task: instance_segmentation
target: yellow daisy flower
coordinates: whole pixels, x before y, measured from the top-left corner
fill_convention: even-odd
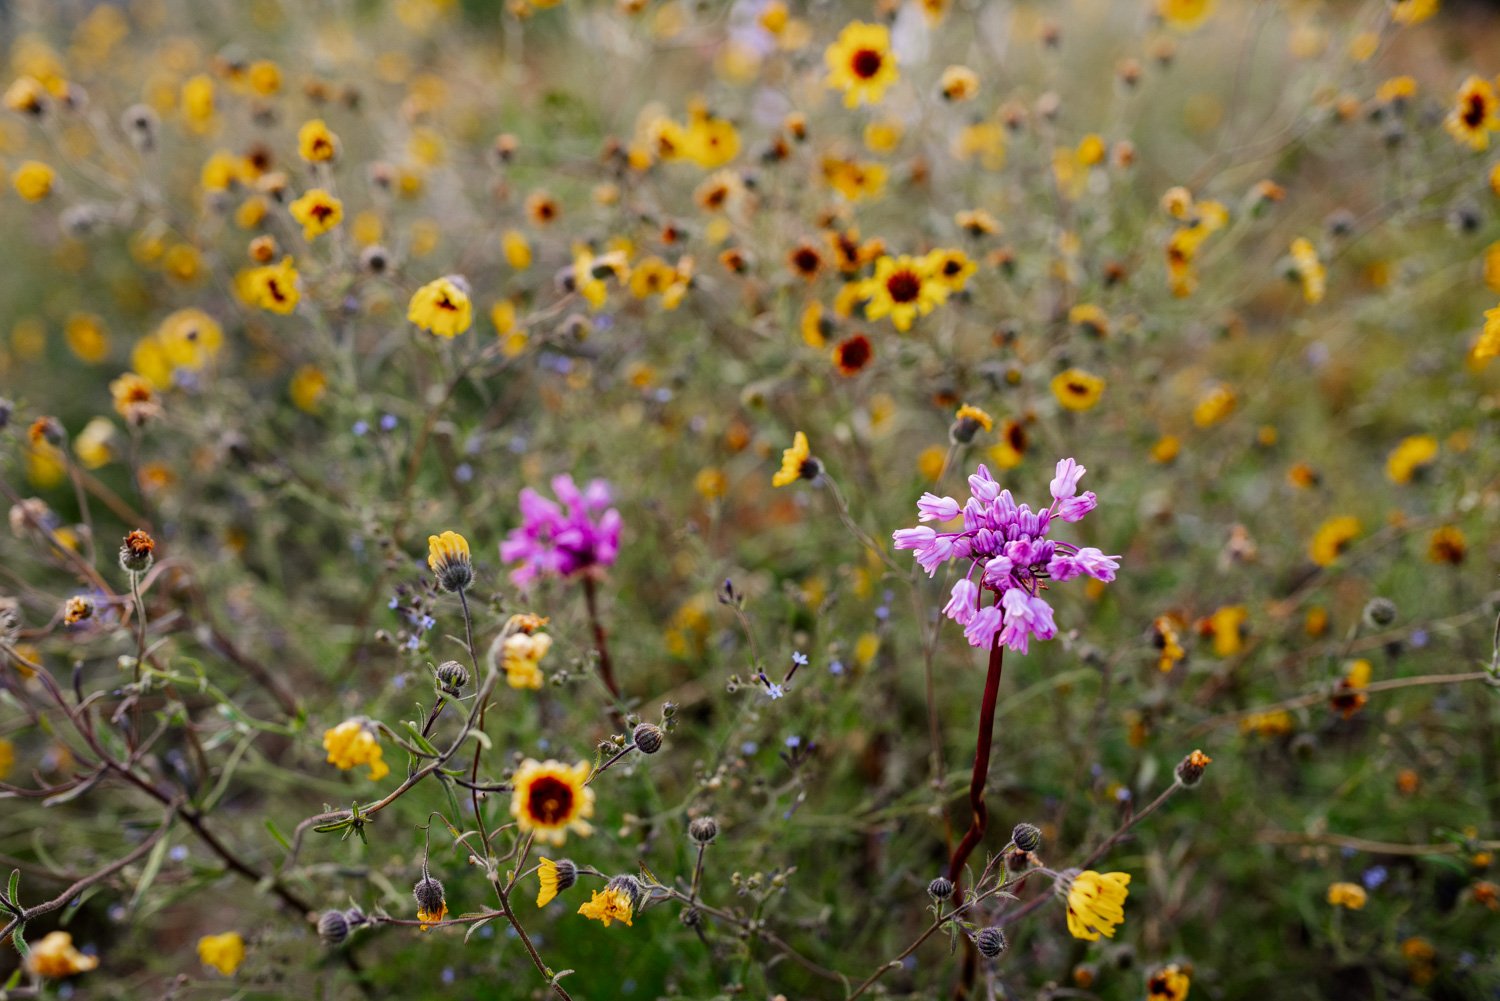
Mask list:
[[[628,926],[632,925],[633,905],[630,895],[622,889],[607,888],[603,891],[593,891],[590,901],[580,906],[578,913],[591,919],[598,920],[607,928],[615,920],[623,922]]]
[[[917,315],[925,316],[945,301],[949,293],[949,288],[934,275],[932,257],[914,258],[905,254],[896,258],[886,254],[876,262],[874,275],[862,283],[862,291],[867,300],[865,314],[868,320],[877,320],[889,316],[894,326],[901,332],[909,331]]]
[[[343,218],[343,206],[341,201],[321,188],[313,188],[291,203],[289,209],[293,218],[303,226],[304,237],[310,241],[336,227]]]
[[[793,445],[783,451],[781,466],[772,479],[772,487],[782,487],[802,479],[815,479],[821,472],[822,467],[818,460],[812,457],[808,440],[803,432],[797,431],[794,436]]]
[[[389,774],[390,768],[383,760],[383,753],[368,722],[362,719],[349,719],[326,731],[323,736],[323,747],[328,752],[327,761],[344,771],[361,765],[369,766],[369,779],[377,781]]]
[[[197,945],[197,952],[202,963],[215,969],[224,976],[232,976],[244,960],[246,953],[244,940],[238,932],[230,931],[221,934],[204,936],[199,939]]]
[[[1072,368],[1060,373],[1051,380],[1050,387],[1054,395],[1062,406],[1066,409],[1078,412],[1088,411],[1098,403],[1106,386],[1105,380],[1082,369]]]
[[[1098,941],[1101,934],[1112,939],[1117,925],[1124,921],[1123,905],[1128,894],[1127,887],[1131,879],[1129,874],[1121,872],[1104,873],[1088,870],[1064,876],[1061,885],[1066,897],[1068,931],[1076,938],[1088,941]]]
[[[836,41],[825,50],[825,62],[828,68],[827,86],[844,91],[844,104],[851,109],[862,103],[876,104],[881,101],[886,91],[899,77],[895,56],[891,49],[890,33],[887,26],[856,21],[846,25]]]
[[[408,320],[420,328],[435,335],[450,338],[467,331],[472,322],[472,305],[466,282],[458,276],[445,276],[425,284],[413,294],[408,310]]]
[[[588,762],[580,762],[571,766],[555,760],[541,762],[527,758],[514,774],[511,812],[522,832],[533,834],[537,842],[562,845],[570,831],[585,837],[593,832],[587,818],[593,816],[595,793],[584,785],[592,770]]]
[[[1350,910],[1358,910],[1363,908],[1367,901],[1367,894],[1363,887],[1355,883],[1337,882],[1330,885],[1327,892],[1327,901],[1330,905],[1343,907]]]
[[[1352,516],[1345,515],[1331,518],[1323,523],[1317,530],[1309,547],[1310,558],[1319,566],[1328,566],[1335,562],[1338,557],[1359,534],[1362,527],[1358,519]]]
[[[307,121],[301,126],[298,133],[298,148],[300,156],[307,162],[318,163],[332,161],[337,155],[339,146],[337,137],[320,118]]]
[[[1487,150],[1489,143],[1489,133],[1500,128],[1500,101],[1492,85],[1485,79],[1472,75],[1466,79],[1456,95],[1454,105],[1445,119],[1444,126],[1455,139],[1476,151]]]

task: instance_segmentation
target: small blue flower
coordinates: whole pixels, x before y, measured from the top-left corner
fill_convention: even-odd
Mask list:
[[[369,433],[370,429],[370,424],[366,421],[361,419],[355,422],[352,427],[352,431],[355,436],[362,437]]]
[[[380,418],[379,426],[382,431],[387,432],[393,431],[398,425],[398,419],[395,415],[387,413]]]
[[[768,698],[772,700],[777,700],[785,696],[785,692],[782,685],[776,684],[770,684],[767,689]]]
[[[809,664],[809,659],[807,655],[799,651],[795,651],[792,655],[792,663],[798,666],[805,666]]]
[[[844,673],[845,669],[842,661],[835,659],[829,663],[829,672],[835,676],[840,676]]]

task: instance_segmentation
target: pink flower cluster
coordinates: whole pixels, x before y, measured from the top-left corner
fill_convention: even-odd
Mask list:
[[[968,479],[972,496],[962,507],[954,498],[927,493],[918,501],[919,522],[946,522],[963,515],[962,530],[943,533],[924,525],[894,532],[895,548],[914,550],[915,559],[932,577],[939,566],[950,560],[969,560],[969,572],[954,585],[943,614],[965,627],[965,638],[975,647],[990,648],[995,641],[1024,654],[1030,639],[1049,640],[1057,634],[1052,608],[1039,594],[1045,580],[1066,581],[1084,574],[1106,582],[1114,580],[1119,558],[1092,547],[1080,547],[1046,538],[1053,519],[1076,523],[1097,506],[1097,496],[1091,491],[1078,495],[1077,486],[1086,469],[1069,458],[1058,461],[1050,486],[1053,502],[1048,509],[1033,512],[1026,504],[1016,504],[1009,490],[1003,490],[982,463]],[[995,593],[995,602],[985,607],[981,601],[984,589]]]
[[[527,487],[520,492],[519,500],[522,522],[500,545],[500,555],[503,562],[520,564],[511,574],[512,583],[524,588],[538,578],[549,575],[565,577],[590,568],[607,568],[615,562],[619,551],[622,522],[619,512],[611,506],[612,498],[609,484],[601,479],[592,480],[581,492],[571,476],[564,474],[554,478],[550,484],[561,506]]]

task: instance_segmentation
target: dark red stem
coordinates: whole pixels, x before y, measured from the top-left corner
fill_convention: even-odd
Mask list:
[[[584,591],[587,609],[593,631],[595,645],[599,658],[599,665],[602,679],[613,697],[618,702],[621,698],[621,693],[615,678],[612,663],[607,644],[606,632],[599,615],[597,605],[596,585],[593,577],[586,572],[583,578]]]

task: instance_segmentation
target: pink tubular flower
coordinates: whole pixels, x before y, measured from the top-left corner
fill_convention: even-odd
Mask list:
[[[918,503],[919,521],[948,521],[961,514],[964,522],[958,531],[942,532],[925,525],[893,532],[896,549],[912,549],[917,562],[932,577],[939,566],[953,559],[969,561],[969,572],[954,585],[942,613],[964,627],[966,640],[975,647],[988,648],[997,641],[1009,648],[1025,654],[1032,638],[1044,641],[1056,637],[1053,609],[1039,594],[1047,580],[1064,581],[1085,575],[1107,582],[1114,580],[1120,559],[1093,547],[1079,547],[1046,537],[1053,521],[1078,522],[1098,505],[1094,492],[1078,493],[1077,487],[1086,470],[1070,457],[1059,461],[1051,484],[1052,506],[1035,512],[1001,488],[982,463],[969,478],[971,498],[961,506],[956,499],[925,493]],[[994,601],[986,606],[982,601],[985,589],[994,593]]]
[[[612,498],[609,484],[601,479],[592,480],[581,492],[571,476],[564,474],[552,479],[553,492],[562,503],[557,504],[527,487],[518,495],[522,524],[511,531],[499,549],[503,562],[520,564],[511,574],[512,583],[524,588],[538,578],[550,575],[564,577],[592,568],[608,568],[618,556],[622,523],[619,512],[610,506]]]

